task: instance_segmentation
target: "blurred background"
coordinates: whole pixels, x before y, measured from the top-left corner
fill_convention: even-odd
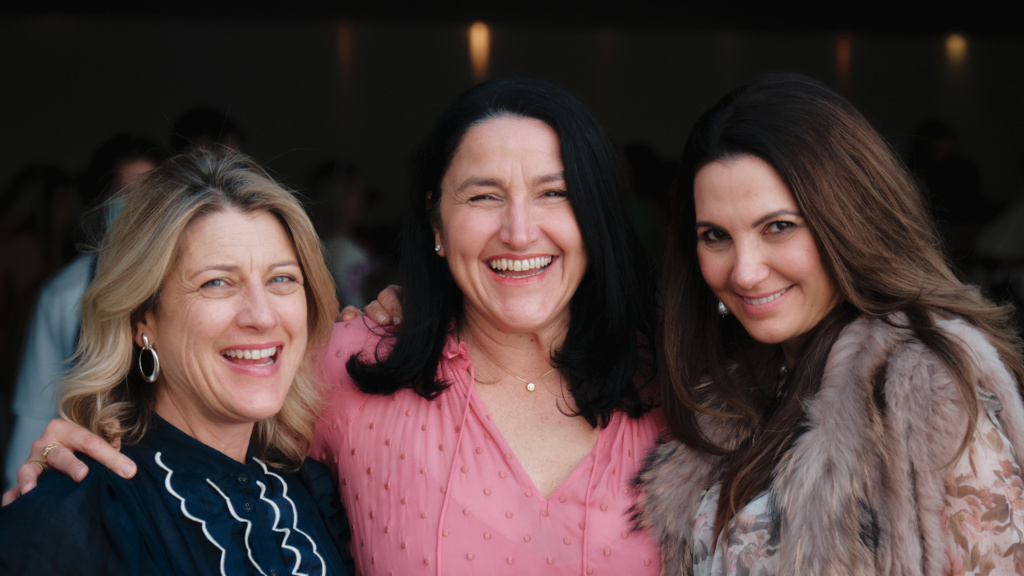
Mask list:
[[[26,325],[41,285],[76,256],[76,245],[86,239],[83,214],[122,184],[186,143],[208,142],[236,146],[266,166],[276,178],[303,193],[330,252],[342,302],[363,304],[394,276],[388,254],[402,211],[409,155],[443,106],[457,93],[482,80],[515,75],[539,77],[566,87],[593,111],[632,168],[637,195],[635,217],[651,250],[660,253],[665,197],[686,132],[703,109],[748,78],[765,71],[800,71],[831,85],[858,106],[918,175],[932,202],[944,239],[964,274],[1000,298],[1012,299],[1024,252],[1024,202],[1018,202],[1024,182],[1024,41],[1018,20],[984,3],[945,8],[904,6],[899,2],[790,4],[731,2],[708,6],[652,2],[612,4],[558,1],[488,2],[339,2],[332,6],[299,0],[285,3],[187,2],[164,6],[83,7],[66,1],[0,9],[0,348],[9,367],[0,383],[0,440]]]

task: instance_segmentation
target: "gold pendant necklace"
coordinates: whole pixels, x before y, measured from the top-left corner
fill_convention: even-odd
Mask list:
[[[557,369],[554,367],[540,375],[528,380],[516,375],[512,373],[497,362],[481,348],[479,348],[481,352],[486,357],[497,367],[509,375],[523,383],[526,384],[526,388],[530,393],[536,389],[535,381],[542,379]]]

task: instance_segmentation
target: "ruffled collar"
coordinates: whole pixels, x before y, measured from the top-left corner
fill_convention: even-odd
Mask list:
[[[444,356],[453,367],[459,369],[468,370],[471,366],[467,344],[463,341],[457,341],[453,334],[448,334],[443,353]]]

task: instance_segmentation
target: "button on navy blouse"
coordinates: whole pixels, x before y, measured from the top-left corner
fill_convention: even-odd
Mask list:
[[[85,459],[91,471],[80,485],[59,472],[44,472],[36,489],[0,511],[0,573],[43,574],[236,574],[344,576],[350,572],[341,552],[349,536],[347,522],[328,469],[308,459],[297,474],[278,474],[251,455],[244,465],[186,435],[155,415],[150,430],[138,444],[123,449],[139,466],[135,478],[126,481],[93,460]]]

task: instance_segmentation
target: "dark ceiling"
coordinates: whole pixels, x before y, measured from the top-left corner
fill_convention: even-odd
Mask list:
[[[315,1],[311,0],[269,1],[185,1],[88,4],[78,1],[52,0],[0,7],[0,16],[38,16],[51,15],[106,18],[289,19],[334,19],[424,21],[485,21],[570,26],[661,27],[703,29],[714,28],[789,30],[839,30],[905,34],[954,32],[1020,35],[1020,18],[1008,15],[1010,2],[995,7],[991,2],[954,4],[935,2],[880,1],[844,2],[791,2],[738,0],[725,2],[657,1],[610,2],[571,0],[434,0]]]

